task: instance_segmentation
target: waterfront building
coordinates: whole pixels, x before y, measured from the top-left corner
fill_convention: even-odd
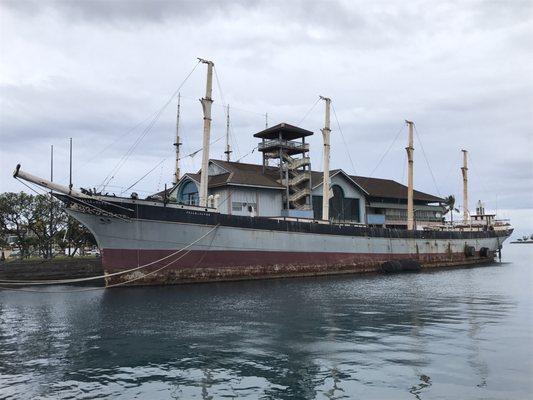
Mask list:
[[[309,155],[309,144],[304,141],[312,132],[287,124],[279,124],[253,135],[261,139],[258,149],[263,153],[263,163],[253,164],[210,159],[208,166],[208,195],[210,204],[225,214],[322,220],[323,172],[311,170]],[[407,228],[407,187],[394,180],[350,175],[342,169],[334,169],[329,172],[330,181],[329,220],[336,222],[403,228]],[[443,199],[437,196],[414,190],[414,217],[417,228],[442,224],[444,212]],[[188,205],[198,205],[201,172],[184,174],[168,193],[169,200]]]

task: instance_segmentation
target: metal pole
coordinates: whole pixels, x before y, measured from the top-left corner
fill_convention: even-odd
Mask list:
[[[72,179],[72,138],[69,138],[69,194],[72,194],[72,186],[73,188]],[[71,220],[69,216],[67,227],[68,237],[68,255],[71,256],[71,235],[70,230]]]
[[[321,96],[319,98],[325,101],[325,125],[322,130],[323,140],[323,164],[324,168],[323,175],[323,190],[322,213],[322,220],[329,221],[329,210],[330,188],[329,163],[330,161],[330,135],[331,131],[330,126],[330,113],[331,99]]]
[[[463,149],[464,150],[460,150],[463,152],[463,167],[461,168],[463,179],[463,218],[465,223],[467,222],[469,218],[468,201],[468,176],[467,155],[468,151]]]
[[[229,136],[230,132],[230,110],[229,103],[227,107],[226,122],[226,149],[224,153],[226,154],[226,161],[229,162],[230,160],[230,156],[232,152],[230,148]]]
[[[175,141],[174,145],[176,148],[176,161],[175,165],[174,184],[177,184],[180,178],[179,156],[180,148],[181,144],[179,135],[180,113],[180,101],[181,95],[182,94],[178,93],[177,115],[176,126],[176,143]]]
[[[28,173],[20,169],[20,165],[19,163],[13,173],[13,177],[22,179],[26,181],[34,183],[39,186],[44,188],[66,194],[70,194],[76,197],[88,198],[88,196],[80,192],[75,190],[71,190],[66,186],[51,182],[43,178],[38,177]]]
[[[208,174],[209,152],[210,133],[212,117],[211,119],[212,93],[212,80],[214,63],[211,61],[199,59],[202,63],[207,64],[207,71],[206,92],[205,97],[200,100],[203,108],[204,117],[203,140],[203,145],[202,162],[199,201],[201,207],[207,207],[208,187]]]
[[[407,154],[408,158],[408,184],[407,207],[407,230],[414,230],[414,213],[413,190],[413,163],[414,165],[413,154],[414,150],[413,143],[413,132],[414,122],[405,120],[406,124],[407,122],[409,132],[408,147],[406,147]]]
[[[71,193],[73,185],[72,182],[72,138],[69,138],[69,194]]]
[[[49,225],[50,233],[49,254],[50,258],[54,257],[53,256],[53,245],[52,241],[53,233],[53,200],[52,196],[53,192],[54,191],[50,190],[50,227]],[[53,182],[53,175],[54,153],[54,148],[52,144],[51,147],[51,151],[50,156],[51,154],[50,171],[50,181]]]

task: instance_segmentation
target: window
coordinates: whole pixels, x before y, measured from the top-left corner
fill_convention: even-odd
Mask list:
[[[329,214],[330,220],[337,221],[341,221],[360,222],[360,214],[359,199],[355,198],[348,198],[344,197],[344,190],[338,185],[332,185],[333,196],[329,201]],[[313,196],[313,209],[315,218],[322,219],[322,196]]]
[[[240,212],[251,213],[257,209],[257,207],[256,203],[248,202],[232,202],[232,211],[236,212]]]
[[[196,184],[191,181],[187,181],[181,189],[179,198],[179,202],[183,204],[192,205],[199,205],[199,199],[198,190]]]

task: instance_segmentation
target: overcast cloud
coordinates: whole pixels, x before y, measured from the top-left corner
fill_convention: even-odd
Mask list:
[[[484,199],[488,208],[503,210],[507,216],[519,216],[518,225],[533,229],[533,2],[511,1],[314,2],[310,1],[229,2],[83,1],[0,1],[0,191],[16,191],[24,189],[10,174],[19,161],[25,170],[46,177],[49,173],[49,148],[52,143],[56,150],[56,181],[68,182],[68,136],[75,142],[74,184],[87,187],[100,184],[146,127],[148,118],[162,107],[196,63],[196,56],[214,60],[222,91],[215,83],[213,141],[225,134],[223,102],[231,104],[233,158],[246,156],[257,144],[251,135],[264,127],[266,111],[271,125],[283,121],[298,125],[320,94],[332,97],[342,132],[333,118],[332,167],[369,176],[407,118],[415,121],[422,144],[415,142],[415,187],[442,196],[455,193],[461,206],[460,148],[471,150],[471,200]],[[135,188],[140,193],[156,192],[172,181],[176,100],[172,101],[112,181],[108,190],[119,193],[163,159],[167,160]],[[198,66],[182,89],[182,120],[183,154],[200,148],[202,117],[199,101],[205,87],[205,66]],[[405,182],[406,129],[373,175]],[[323,124],[323,104],[319,103],[300,125],[317,133],[311,140],[313,169],[321,169],[321,128]],[[183,170],[197,171],[201,154],[182,161]],[[220,140],[212,146],[212,158],[222,158],[224,142]],[[243,162],[259,162],[256,151],[243,158]],[[426,164],[425,151],[437,186]]]

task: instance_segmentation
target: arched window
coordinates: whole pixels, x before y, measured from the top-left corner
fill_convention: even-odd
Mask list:
[[[346,198],[344,191],[339,185],[332,185],[331,189],[333,194],[329,201],[330,213],[330,219],[337,221],[349,221],[358,222],[360,221],[359,212],[359,199],[353,198]]]
[[[349,198],[345,197],[345,193],[343,188],[339,185],[335,184],[331,186],[332,196],[329,200],[329,219],[335,221],[339,221],[360,222],[360,198]],[[317,219],[322,219],[322,196],[318,195],[312,195],[314,216]]]
[[[345,201],[344,192],[342,188],[338,185],[332,185],[331,189],[333,194],[329,201],[330,213],[330,217],[334,220],[341,220],[339,221],[345,220],[344,211],[344,205]]]
[[[193,181],[189,181],[184,184],[180,191],[179,199],[178,199],[180,203],[190,205],[198,205],[199,201],[198,189],[196,185]]]

